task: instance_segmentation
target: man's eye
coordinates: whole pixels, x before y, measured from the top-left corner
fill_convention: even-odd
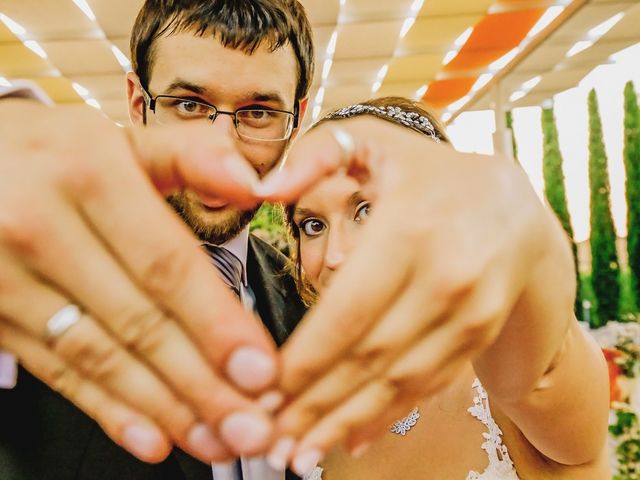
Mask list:
[[[190,101],[181,101],[177,104],[177,108],[182,111],[186,113],[193,113],[197,111],[199,106],[196,102]]]
[[[367,219],[370,214],[371,208],[371,202],[361,202],[356,209],[356,213],[354,219],[355,223],[361,223]]]
[[[249,110],[248,115],[253,119],[259,120],[264,118],[267,117],[268,114],[269,113],[263,110]]]
[[[210,110],[208,106],[192,100],[184,99],[175,99],[172,105],[177,114],[185,116],[201,116],[208,115]]]
[[[325,228],[324,223],[319,220],[315,219],[309,219],[302,222],[299,227],[307,236],[316,236],[323,232]]]

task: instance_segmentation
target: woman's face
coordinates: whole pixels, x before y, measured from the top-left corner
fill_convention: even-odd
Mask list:
[[[294,211],[293,221],[297,226],[300,233],[300,260],[307,279],[319,294],[326,287],[332,275],[340,266],[348,254],[352,246],[357,244],[357,237],[360,227],[366,220],[370,212],[370,202],[361,195],[359,183],[347,175],[335,175],[319,183],[315,188],[300,199]]]

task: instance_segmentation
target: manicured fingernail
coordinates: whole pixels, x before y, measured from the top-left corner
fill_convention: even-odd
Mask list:
[[[274,413],[281,407],[284,402],[284,395],[277,391],[271,391],[266,393],[259,397],[258,403],[266,412],[270,413]]]
[[[317,449],[313,449],[296,456],[292,463],[292,468],[297,475],[302,476],[310,474],[312,470],[316,467],[321,460],[323,456],[322,452]]]
[[[266,457],[267,462],[274,470],[281,471],[286,470],[288,459],[295,447],[295,439],[292,437],[283,437],[276,442],[274,446]]]
[[[255,453],[263,449],[266,445],[272,433],[272,426],[266,418],[262,418],[258,415],[246,412],[234,412],[225,417],[220,424],[219,431],[222,438],[236,453],[242,454]]]
[[[350,455],[355,459],[361,458],[368,450],[371,446],[371,442],[367,441],[366,441],[357,445],[353,448],[350,451]]]
[[[242,185],[250,187],[252,191],[259,187],[261,184],[256,171],[247,164],[245,159],[241,156],[232,154],[227,156],[223,159],[223,164],[226,171],[232,180]]]
[[[275,380],[276,368],[274,360],[264,352],[254,347],[240,347],[233,352],[227,363],[227,375],[237,386],[246,391],[258,391],[267,387]]]
[[[164,439],[156,429],[138,424],[134,424],[126,428],[123,433],[123,442],[126,449],[140,459],[152,459],[157,457],[159,451],[164,448]]]
[[[263,179],[262,183],[258,184],[254,190],[254,193],[259,196],[266,197],[273,195],[287,183],[287,174],[283,171],[279,170],[270,174]]]
[[[206,461],[219,457],[225,453],[226,449],[216,437],[212,430],[206,424],[198,424],[189,431],[187,439],[189,447],[199,456]]]

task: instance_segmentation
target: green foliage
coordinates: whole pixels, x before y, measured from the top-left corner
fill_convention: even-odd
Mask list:
[[[284,211],[281,205],[275,204],[264,203],[253,218],[250,227],[251,233],[266,241],[284,253],[288,254],[288,243],[284,215]]]
[[[515,161],[519,163],[518,158],[518,151],[517,144],[513,127],[513,116],[512,111],[506,111],[506,125],[510,132],[511,136],[513,157]]]
[[[640,480],[640,430],[637,415],[626,405],[621,405],[620,408],[615,409],[615,423],[609,426],[609,431],[616,441],[615,454],[619,465],[614,480]]]
[[[638,313],[639,311],[632,291],[631,278],[631,271],[627,268],[621,269],[620,273],[621,295],[619,307],[619,321],[624,322],[632,322],[639,321]],[[581,293],[583,300],[589,301],[592,306],[590,324],[594,325],[599,325],[600,323],[597,317],[597,307],[598,303],[594,293],[591,281],[591,275],[588,273],[581,273],[580,277]]]
[[[589,93],[589,165],[591,232],[590,241],[592,257],[592,280],[593,288],[598,300],[598,318],[600,323],[592,326],[601,326],[609,320],[617,319],[620,296],[619,265],[616,249],[616,238],[610,206],[610,187],[607,162],[597,98],[595,90]]]
[[[628,209],[627,216],[627,225],[628,231],[627,246],[629,265],[633,273],[633,288],[636,300],[640,300],[640,110],[638,106],[638,100],[633,83],[630,81],[625,85],[624,96],[624,161],[626,176],[626,197]]]
[[[563,160],[559,146],[557,129],[555,122],[553,109],[543,109],[542,114],[543,148],[543,173],[545,185],[545,195],[549,204],[559,220],[571,243],[573,254],[577,289],[574,307],[577,318],[582,320],[582,300],[578,268],[577,247],[575,241],[568,208],[565,185],[565,179],[562,167]]]

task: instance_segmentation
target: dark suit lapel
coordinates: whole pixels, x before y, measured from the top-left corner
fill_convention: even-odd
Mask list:
[[[286,258],[272,247],[256,237],[250,236],[247,263],[248,280],[256,298],[256,308],[264,325],[267,327],[278,346],[281,346],[292,332],[304,314],[305,308],[298,295],[292,278],[285,270]]]

